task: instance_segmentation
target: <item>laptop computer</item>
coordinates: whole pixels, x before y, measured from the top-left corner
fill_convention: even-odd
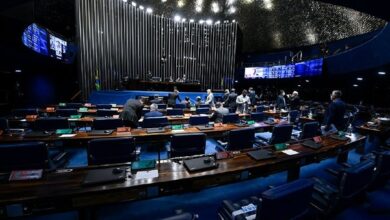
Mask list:
[[[87,132],[87,135],[90,136],[107,136],[112,134],[114,130],[92,130],[89,132]]]
[[[165,131],[166,130],[162,127],[157,127],[159,128],[147,128],[146,131],[148,133],[164,133]]]
[[[195,126],[198,130],[202,131],[207,130],[213,130],[214,128],[214,126],[208,125],[197,125],[199,126]]]
[[[203,157],[185,160],[183,161],[184,165],[188,171],[188,172],[192,172],[208,170],[217,168],[218,166],[218,164],[213,156],[209,156],[207,157]]]
[[[311,140],[307,140],[303,142],[302,145],[309,148],[314,149],[318,149],[322,147],[322,144],[320,143],[316,143],[315,141]]]
[[[271,152],[270,151],[261,149],[262,150],[251,151],[247,153],[247,155],[254,159],[258,161],[261,160],[270,159],[275,157],[275,155]]]
[[[87,186],[94,185],[110,183],[117,182],[124,182],[126,179],[126,168],[128,167],[113,167],[109,168],[101,169],[89,170],[87,173],[82,183],[83,186]]]

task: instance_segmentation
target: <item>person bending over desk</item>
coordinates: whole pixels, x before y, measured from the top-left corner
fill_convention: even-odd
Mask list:
[[[143,106],[144,106],[144,100],[142,99],[137,99],[139,100],[133,99],[129,99],[125,104],[122,112],[120,115],[120,117],[123,121],[125,126],[128,126],[132,128],[136,128],[139,126],[138,121],[141,118]]]

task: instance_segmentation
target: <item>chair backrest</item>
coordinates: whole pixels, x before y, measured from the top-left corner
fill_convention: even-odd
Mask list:
[[[180,104],[176,104],[175,103],[174,108],[181,109],[185,109],[186,107],[186,105],[181,103]]]
[[[142,126],[144,128],[152,128],[163,127],[168,125],[168,121],[167,117],[152,117],[150,118],[144,118]]]
[[[96,116],[105,117],[112,117],[113,115],[117,115],[119,114],[118,111],[109,109],[98,109],[96,114],[98,115]]]
[[[265,106],[259,105],[261,106],[257,106],[256,108],[256,112],[264,112],[265,110]]]
[[[300,139],[305,139],[314,137],[318,135],[319,131],[319,123],[317,122],[308,122],[303,125],[302,131],[300,135]]]
[[[261,112],[255,112],[251,113],[251,120],[252,120],[259,122],[263,121],[267,118],[266,117],[265,113]]]
[[[211,106],[208,104],[201,104],[197,107],[200,108],[208,108]]]
[[[105,138],[103,139],[94,139],[88,142],[88,164],[91,165],[109,164],[118,163],[122,163],[134,161],[136,158],[136,153],[135,146],[133,138]]]
[[[390,175],[390,150],[382,152],[381,152],[377,154],[375,158],[376,162],[376,175],[380,177],[389,177]]]
[[[112,107],[112,105],[110,104],[96,104],[96,108],[99,109],[111,109]]]
[[[96,130],[117,129],[115,128],[122,127],[123,127],[123,120],[121,119],[107,118],[99,119],[95,118],[93,122],[93,129]]]
[[[299,116],[300,112],[297,110],[293,110],[289,112],[290,116],[290,121],[291,123],[295,123],[297,120]]]
[[[253,128],[241,128],[239,129],[231,130],[228,135],[228,143],[227,150],[239,150],[247,148],[253,148],[253,145],[255,137],[255,129]]]
[[[374,170],[375,166],[375,162],[370,160],[366,160],[356,164],[349,168],[341,170],[339,173],[339,179],[340,183],[339,185],[340,197],[348,199],[360,193],[364,190],[370,185],[373,180]]]
[[[8,120],[5,118],[0,118],[0,130],[4,130],[3,131],[8,129],[9,127]]]
[[[24,170],[29,169],[43,169],[48,167],[48,150],[44,142],[24,142],[22,143],[0,144],[0,171]]]
[[[196,125],[203,125],[208,124],[210,119],[209,118],[208,116],[198,116],[194,115],[196,116],[190,116],[189,120],[189,124],[193,126]]]
[[[170,145],[171,150],[170,155],[171,157],[188,156],[200,154],[204,154],[205,150],[206,142],[206,135],[202,133],[195,133],[191,134],[178,134],[172,135],[171,140],[171,147]]]
[[[70,117],[72,115],[78,115],[78,110],[76,109],[57,109],[56,111],[56,115],[62,117]]]
[[[57,106],[60,108],[74,109],[78,109],[84,106],[83,105],[82,103],[67,103],[63,106]]]
[[[38,109],[34,108],[26,108],[22,109],[14,109],[12,112],[12,116],[19,117],[25,117],[27,115],[38,115]]]
[[[239,115],[235,113],[228,113],[230,114],[223,115],[223,116],[222,120],[223,124],[232,123],[238,123],[240,120]]]
[[[210,110],[208,107],[206,108],[197,108],[196,110],[196,114],[208,114]]]
[[[158,109],[167,109],[167,104],[157,104]]]
[[[193,220],[197,219],[196,215],[186,212],[178,214],[177,214],[173,216],[168,217],[159,219],[160,220]]]
[[[39,118],[35,121],[34,125],[34,129],[36,130],[47,131],[53,131],[59,129],[68,129],[69,127],[68,119],[66,118],[56,118],[51,117],[47,118]]]
[[[288,142],[291,138],[293,127],[292,125],[278,125],[273,128],[273,130],[271,138],[269,141],[269,144],[275,144]]]
[[[310,202],[313,189],[313,181],[306,179],[299,179],[294,181],[268,190],[262,193],[261,198],[261,202],[256,211],[256,220],[271,219],[297,219],[306,215],[309,211]]]
[[[168,116],[177,115],[184,115],[184,113],[183,109],[177,108],[173,109],[167,109],[167,114]]]

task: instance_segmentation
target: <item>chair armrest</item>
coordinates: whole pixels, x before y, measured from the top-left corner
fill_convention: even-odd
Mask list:
[[[338,176],[339,172],[339,171],[329,168],[327,168],[326,171],[331,174],[335,176]]]

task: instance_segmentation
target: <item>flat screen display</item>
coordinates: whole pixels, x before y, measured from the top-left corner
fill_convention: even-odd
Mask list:
[[[25,30],[22,37],[23,44],[27,47],[31,49],[36,52],[46,56],[49,54],[48,49],[47,37],[48,33],[46,29],[42,28],[35,24],[30,24]]]
[[[51,34],[49,34],[50,42],[50,56],[59,60],[63,60],[64,58],[64,56],[67,52],[67,45],[68,45],[66,41],[59,38]]]
[[[310,60],[293,64],[284,65],[280,65],[267,67],[251,67],[245,68],[244,79],[271,79],[284,78],[305,77],[318,76],[322,74],[323,58],[320,59]]]

